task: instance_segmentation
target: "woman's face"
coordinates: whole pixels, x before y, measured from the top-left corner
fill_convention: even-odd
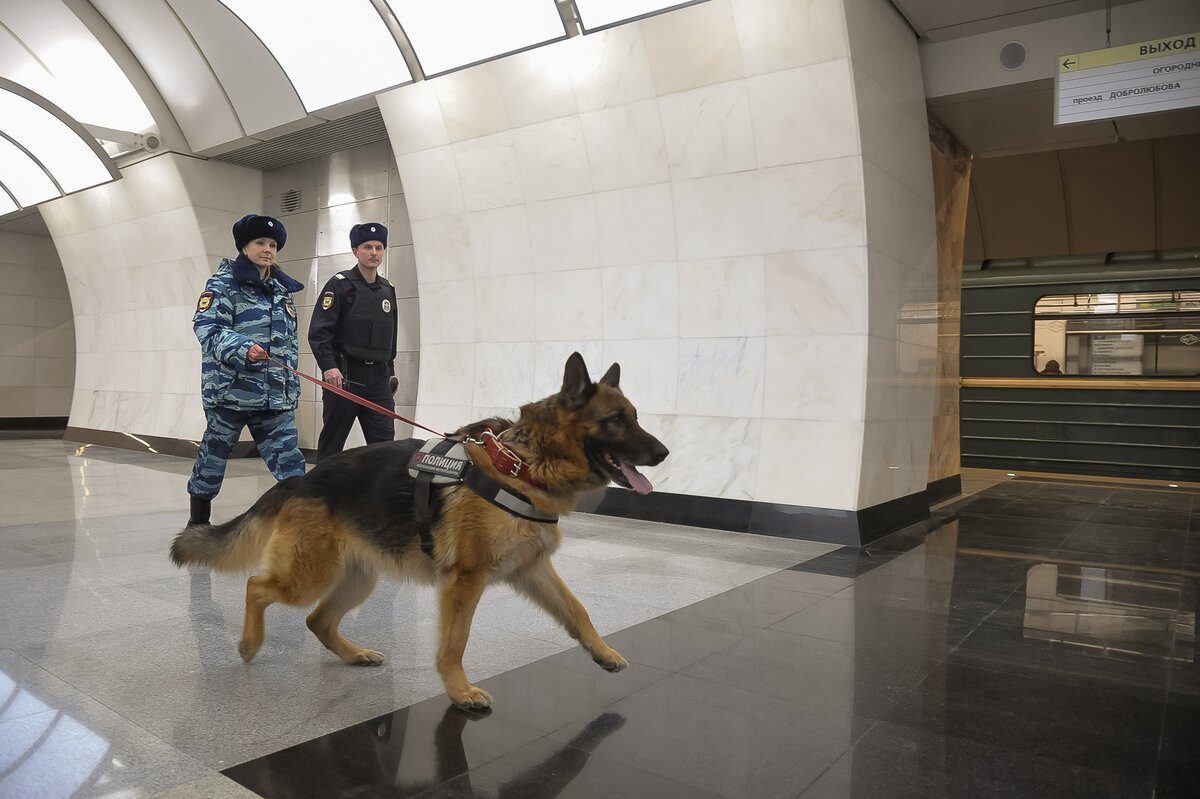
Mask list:
[[[263,237],[251,241],[243,248],[243,252],[250,261],[259,267],[268,268],[274,264],[277,254],[277,243],[273,238]]]

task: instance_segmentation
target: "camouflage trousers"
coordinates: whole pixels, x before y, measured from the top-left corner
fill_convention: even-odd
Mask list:
[[[187,490],[190,495],[211,499],[219,493],[224,478],[227,462],[240,436],[242,429],[248,426],[261,456],[277,480],[305,473],[305,460],[298,447],[298,439],[294,411],[244,411],[221,407],[205,408],[207,428],[199,448]]]

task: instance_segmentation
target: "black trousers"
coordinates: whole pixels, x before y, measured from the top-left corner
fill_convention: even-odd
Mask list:
[[[318,462],[329,456],[341,452],[355,420],[359,421],[367,444],[394,440],[394,420],[323,388],[322,392],[323,414],[323,425],[318,441],[316,457]],[[349,392],[390,410],[395,408],[394,399],[390,390],[390,376],[385,364],[363,364],[350,361],[343,370],[345,381],[343,388]]]

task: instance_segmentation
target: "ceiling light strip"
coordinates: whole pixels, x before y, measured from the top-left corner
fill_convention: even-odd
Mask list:
[[[0,106],[5,110],[0,120],[0,148],[5,151],[10,171],[0,174],[5,193],[20,208],[27,208],[64,195],[120,178],[120,172],[96,139],[78,122],[44,97],[19,84],[0,77]],[[24,188],[13,183],[21,175],[29,184]]]
[[[708,0],[691,0],[679,3],[665,3],[654,0],[567,0],[575,6],[576,13],[585,34],[593,33],[617,26],[639,21],[671,11],[706,2]]]
[[[308,113],[374,94],[412,81],[412,76],[388,27],[370,0],[220,0],[263,44],[280,66]],[[330,41],[352,43],[355,51],[348,55],[339,48],[330,46]]]
[[[492,0],[442,0],[435,4],[424,0],[385,0],[413,49],[424,77],[433,78],[566,39],[568,32],[553,0],[507,0],[503,4]]]

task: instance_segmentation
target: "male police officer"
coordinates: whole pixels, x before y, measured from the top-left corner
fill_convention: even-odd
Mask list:
[[[398,321],[395,288],[377,273],[385,252],[388,232],[383,224],[369,222],[356,225],[350,230],[350,243],[358,262],[356,267],[336,274],[327,282],[314,308],[308,339],[317,363],[327,382],[389,409],[394,408],[393,396],[399,383],[394,373]],[[359,421],[367,444],[394,440],[393,420],[325,389],[323,393],[323,428],[318,439],[317,462],[341,451],[355,419]]]

